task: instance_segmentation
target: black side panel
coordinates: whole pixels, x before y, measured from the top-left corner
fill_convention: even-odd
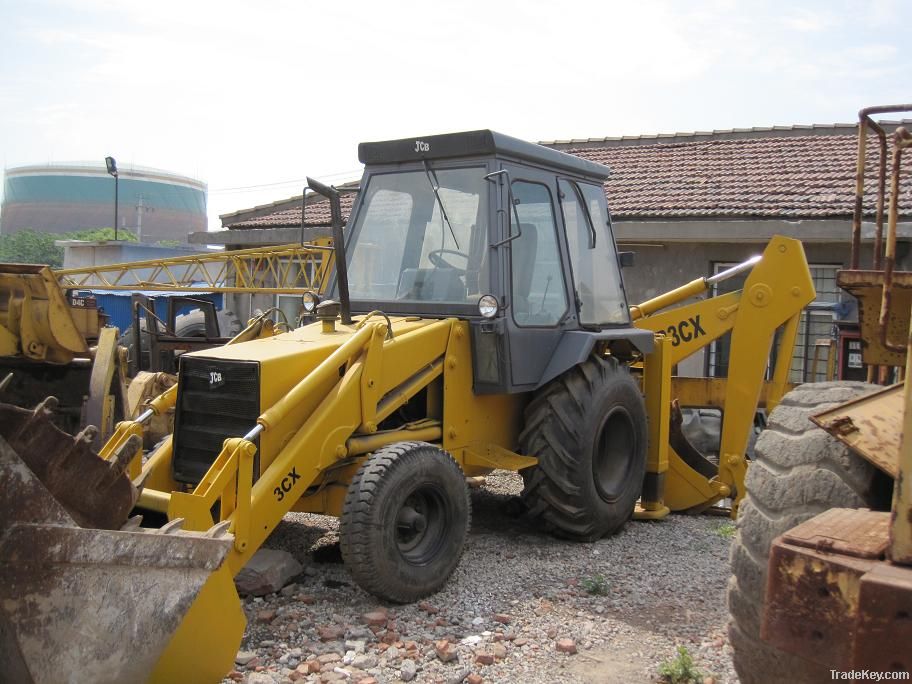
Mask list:
[[[501,394],[510,392],[509,362],[509,348],[506,341],[504,318],[487,321],[471,321],[470,326],[471,344],[473,359],[473,389],[476,394]]]
[[[654,337],[652,331],[629,327],[602,330],[598,332],[578,331],[569,331],[564,334],[556,348],[538,384],[538,388],[571,368],[585,361],[591,353],[596,341],[621,340],[627,340],[643,353],[651,353],[654,345]]]
[[[183,356],[180,361],[179,381],[175,420],[172,474],[176,481],[192,484],[198,484],[221,450],[224,440],[230,437],[241,437],[254,427],[260,412],[260,363],[248,361],[234,361]],[[254,465],[254,481],[259,477],[259,459],[257,455]]]

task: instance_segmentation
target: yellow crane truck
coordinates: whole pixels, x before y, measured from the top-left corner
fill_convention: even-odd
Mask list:
[[[479,131],[360,145],[365,174],[344,236],[338,191],[308,178],[309,185],[332,202],[335,276],[324,301],[314,292],[304,297],[317,322],[278,335],[242,335],[227,346],[181,355],[177,385],[152,401],[139,419],[120,423],[98,458],[80,442],[46,426],[52,402],[31,411],[4,406],[1,418],[0,616],[3,652],[27,681],[50,682],[67,662],[92,681],[205,681],[218,679],[231,666],[245,623],[232,580],[289,510],[338,515],[342,557],[359,586],[388,601],[409,602],[440,589],[459,562],[472,517],[466,478],[505,468],[523,474],[525,509],[549,531],[572,539],[593,540],[618,531],[631,517],[657,519],[674,511],[698,511],[729,499],[734,512],[744,494],[745,451],[758,403],[771,409],[785,390],[800,311],[816,296],[800,241],[776,237],[763,254],[712,278],[700,278],[647,302],[630,307],[620,273],[629,256],[617,253],[603,185],[610,171],[601,165],[493,132]],[[726,411],[717,464],[687,446],[672,409],[676,398],[686,406],[715,405]],[[714,383],[672,377],[673,365],[730,332],[732,376]],[[144,461],[140,446],[144,422],[174,407],[175,432]],[[717,281],[746,273],[743,290],[699,300]],[[168,522],[161,528],[142,528],[133,510]],[[779,350],[767,382],[769,353],[778,330]],[[73,628],[94,619],[94,629]]]

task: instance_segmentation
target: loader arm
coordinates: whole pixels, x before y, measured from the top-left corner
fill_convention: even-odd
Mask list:
[[[467,472],[486,472],[499,467],[524,467],[537,462],[503,448],[481,447],[478,433],[459,430],[459,423],[485,422],[491,442],[509,444],[520,415],[515,403],[504,397],[481,397],[470,403],[429,400],[440,408],[425,419],[390,429],[378,429],[381,423],[422,390],[443,377],[432,393],[471,392],[471,361],[466,324],[450,319],[438,320],[392,319],[392,338],[387,323],[365,317],[358,326],[345,326],[329,335],[349,337],[249,426],[238,428],[238,437],[226,439],[220,454],[192,492],[182,491],[167,475],[173,455],[170,441],[152,455],[139,477],[146,482],[137,506],[166,513],[170,519],[184,518],[187,529],[206,530],[214,523],[211,512],[218,502],[221,520],[228,520],[236,541],[227,562],[236,574],[288,512],[294,509],[340,513],[347,482],[365,455],[387,444],[414,439],[442,444]],[[254,484],[253,459],[266,438],[284,434],[282,446]],[[150,411],[163,412],[175,401],[175,390],[151,403]],[[121,422],[112,444],[139,429],[137,422]]]
[[[652,449],[668,449],[668,462],[671,473],[665,488],[665,503],[673,510],[705,507],[729,495],[733,495],[733,516],[744,494],[745,455],[754,416],[762,395],[769,410],[776,405],[787,388],[789,370],[801,312],[816,296],[801,241],[777,236],[768,244],[760,260],[753,266],[742,290],[643,315],[634,323],[638,327],[651,330],[666,340],[646,362],[647,368],[660,362],[656,354],[667,354],[669,358],[660,360],[672,367],[731,331],[731,347],[722,410],[724,416],[720,446],[718,475],[708,481],[685,462],[665,440],[653,439]],[[692,397],[694,385],[705,384],[705,379],[669,378],[668,396],[676,397],[675,385]],[[671,406],[667,402],[655,409],[661,412],[658,421],[651,420],[651,430],[656,431],[671,421]],[[777,345],[776,364],[769,383],[765,378],[775,333],[783,328]],[[700,292],[699,280],[679,289],[678,301]],[[673,305],[677,298],[670,292],[660,304]],[[634,309],[653,311],[648,302]],[[705,279],[703,291],[708,290],[712,283]],[[657,464],[663,460],[659,453],[652,460]],[[707,406],[713,404],[708,400],[699,404]]]

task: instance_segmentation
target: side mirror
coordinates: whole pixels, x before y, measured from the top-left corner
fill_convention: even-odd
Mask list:
[[[635,252],[629,251],[618,252],[619,263],[622,268],[633,267],[635,264]]]

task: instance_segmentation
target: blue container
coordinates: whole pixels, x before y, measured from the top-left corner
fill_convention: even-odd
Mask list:
[[[109,325],[118,327],[122,334],[132,323],[133,318],[131,302],[133,291],[95,291],[90,289],[74,292],[79,296],[94,296],[99,309],[109,316]],[[167,292],[155,291],[134,291],[155,299],[155,313],[160,318],[166,321],[168,303],[166,299],[170,296],[187,296],[212,302],[217,310],[221,310],[223,306],[223,295],[219,293],[190,293],[178,291]],[[187,312],[194,307],[180,307],[178,314]]]

